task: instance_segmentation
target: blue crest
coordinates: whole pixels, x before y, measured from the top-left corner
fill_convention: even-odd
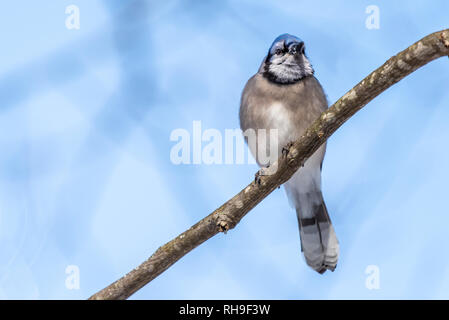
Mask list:
[[[273,54],[276,48],[280,46],[290,47],[289,46],[290,44],[295,43],[299,43],[303,42],[303,40],[296,36],[285,33],[278,36],[273,42],[269,50],[270,54]]]

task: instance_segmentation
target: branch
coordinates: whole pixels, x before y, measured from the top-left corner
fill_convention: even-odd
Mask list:
[[[245,188],[215,211],[169,242],[159,248],[151,257],[129,273],[94,295],[88,299],[126,299],[166,270],[186,254],[219,232],[225,232],[235,227],[246,214],[280,185],[286,182],[325,141],[345,122],[354,114],[382,92],[408,75],[429,62],[442,56],[449,56],[449,28],[429,35],[425,37],[390,59],[360,82],[329,108],[312,124],[301,138],[292,144],[286,157],[280,157],[277,162],[277,171],[271,175],[261,177],[260,184],[251,183]]]

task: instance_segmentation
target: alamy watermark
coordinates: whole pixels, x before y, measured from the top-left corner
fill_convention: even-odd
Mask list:
[[[178,165],[183,164],[187,165],[192,164],[253,164],[258,163],[262,166],[268,166],[277,160],[279,155],[278,129],[247,129],[243,133],[241,129],[226,129],[222,131],[212,128],[203,130],[201,121],[193,121],[191,129],[178,128],[173,130],[170,135],[170,141],[175,142],[170,151],[170,159],[172,163]],[[246,139],[248,146],[254,157],[251,157],[245,144]]]
[[[80,28],[80,10],[78,6],[74,5],[70,5],[66,7],[65,12],[68,15],[65,21],[65,25],[67,29],[71,30],[76,29],[74,30],[79,30]]]
[[[80,270],[78,266],[76,265],[68,265],[65,270],[65,272],[67,276],[65,280],[65,285],[68,290],[79,290],[80,288]]]
[[[375,29],[380,29],[380,10],[378,6],[376,5],[370,5],[366,7],[365,12],[368,15],[365,21],[365,24],[366,28],[370,30]]]
[[[365,274],[367,274],[367,276],[365,280],[365,287],[369,290],[376,290],[380,289],[380,270],[379,266],[375,265],[368,265],[365,270]]]

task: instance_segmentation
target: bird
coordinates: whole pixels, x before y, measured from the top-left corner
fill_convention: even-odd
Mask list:
[[[305,42],[298,37],[288,34],[282,34],[275,39],[271,45],[256,74],[248,80],[241,95],[239,117],[241,130],[245,133],[249,130],[254,130],[257,137],[254,143],[249,143],[246,134],[245,139],[253,156],[262,168],[271,166],[290,144],[300,138],[305,131],[328,107],[327,98],[319,81],[314,75],[314,70],[305,52]],[[339,243],[325,204],[321,188],[321,171],[326,148],[324,143],[293,175],[284,185],[290,205],[295,209],[298,222],[301,248],[306,264],[322,275],[326,270],[334,271],[337,265],[339,253]],[[277,129],[277,152],[274,157],[269,158],[268,163],[262,163],[259,155],[270,148],[268,140],[259,140],[259,134],[273,129]]]

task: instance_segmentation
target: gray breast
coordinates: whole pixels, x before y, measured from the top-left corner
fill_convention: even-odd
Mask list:
[[[310,125],[328,106],[326,98],[322,88],[317,79],[313,76],[309,76],[294,84],[277,84],[268,80],[259,73],[258,73],[247,82],[242,94],[240,110],[240,124],[241,128],[244,132],[248,129],[253,129],[257,131],[259,129],[277,129],[279,134],[278,149],[278,154],[280,154],[282,147],[288,143],[299,138]],[[257,159],[254,146],[249,145],[251,151]],[[265,148],[270,148],[268,143]]]

